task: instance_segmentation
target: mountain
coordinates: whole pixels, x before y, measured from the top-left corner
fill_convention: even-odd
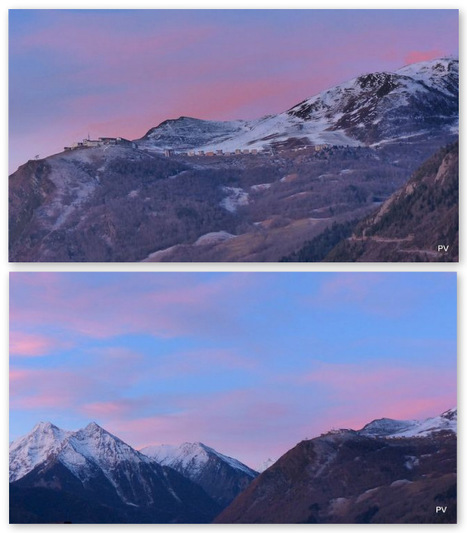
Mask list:
[[[59,451],[63,443],[73,432],[61,430],[49,422],[39,422],[27,436],[11,443],[9,450],[10,457],[9,472],[9,481],[12,482],[24,476],[49,457]]]
[[[264,472],[267,469],[271,466],[276,462],[276,460],[269,458],[264,461],[257,467],[257,471],[260,473]]]
[[[93,422],[77,432],[65,432],[47,422],[36,426],[33,431],[10,446],[11,515],[10,522],[30,521],[35,522],[66,521],[77,522],[143,522],[156,523],[187,522],[191,523],[210,522],[220,508],[200,487],[167,466],[162,466],[134,449]],[[43,451],[37,448],[44,444]]]
[[[140,450],[144,454],[156,460],[159,464],[171,467],[202,487],[208,495],[216,501],[220,506],[225,507],[257,477],[258,473],[237,460],[224,455],[201,443],[185,443],[179,446],[164,445],[154,446],[149,446]]]
[[[369,423],[361,431],[335,430],[316,438],[300,442],[257,478],[214,520],[218,523],[456,523],[456,484],[457,444],[456,431],[457,409],[424,421],[400,421],[382,419]]]
[[[358,432],[360,435],[392,438],[419,437],[435,436],[441,432],[448,432],[457,433],[457,408],[453,408],[436,417],[429,418],[420,421],[416,420],[396,420],[385,418],[375,420],[365,426]]]
[[[443,148],[430,158],[415,172],[407,183],[382,204],[378,210],[364,219],[354,230],[353,235],[336,245],[324,260],[329,261],[458,261],[458,240],[459,218],[458,206],[459,196],[459,147],[457,142]]]
[[[105,144],[95,141],[40,160],[28,161],[9,177],[9,261],[108,262],[277,261],[292,254],[329,230],[332,234],[319,249],[319,260],[359,222],[372,213],[396,191],[405,185],[413,172],[440,148],[457,140],[458,100],[458,61],[450,59],[440,59],[407,67],[393,73],[370,73],[323,92],[294,106],[285,112],[251,121],[214,122],[185,117],[165,121],[137,141]],[[422,214],[431,210],[432,204],[427,198],[418,208]],[[453,261],[455,242],[442,259]],[[189,156],[187,150],[205,150],[206,156]],[[400,215],[401,230],[411,221]],[[436,256],[424,252],[419,258],[426,260]],[[406,252],[396,250],[397,256],[410,257]],[[385,260],[393,261],[391,247]],[[347,229],[337,233],[332,229],[337,226]],[[213,150],[223,150],[222,155],[212,155]]]
[[[394,72],[377,72],[365,74],[314,96],[277,115],[266,116],[256,120],[223,122],[202,120],[186,117],[164,121],[158,126],[149,130],[143,138],[136,141],[142,146],[147,148],[214,151],[218,150],[231,151],[238,149],[263,149],[297,140],[315,144],[349,145],[370,144],[418,135],[442,128],[449,130],[458,128],[458,59],[442,58],[407,66]]]

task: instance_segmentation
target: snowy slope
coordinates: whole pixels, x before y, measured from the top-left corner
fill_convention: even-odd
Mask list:
[[[21,522],[30,515],[27,509],[30,502],[33,509],[40,509],[47,521],[56,521],[54,510],[55,492],[62,492],[64,506],[62,516],[74,522],[124,522],[173,523],[210,522],[219,511],[219,505],[196,484],[169,467],[163,466],[128,445],[93,422],[76,432],[65,432],[47,423],[39,425],[27,436],[11,444],[10,451],[10,479],[13,495],[17,495],[15,506]],[[92,506],[83,506],[83,497],[85,502],[92,501]],[[37,492],[37,487],[48,490]],[[21,499],[27,493],[27,501]],[[73,497],[77,502],[75,507]]]
[[[393,72],[380,72],[365,74],[306,99],[285,112],[248,121],[238,120],[227,122],[208,121],[185,117],[166,121],[149,131],[137,144],[141,147],[157,150],[171,148],[179,151],[194,150],[233,152],[237,149],[268,149],[273,143],[283,143],[291,139],[298,139],[306,143],[356,146],[421,133],[431,129],[456,128],[458,113],[458,60],[444,58],[410,65]]]
[[[397,438],[420,437],[426,437],[443,431],[447,431],[457,433],[457,408],[453,408],[445,412],[438,416],[419,421],[420,420],[413,420],[405,421],[389,419],[385,418],[376,420],[366,425],[359,433],[366,436]]]
[[[196,477],[207,464],[211,457],[215,457],[233,468],[253,477],[257,473],[236,459],[226,456],[207,446],[199,442],[195,443],[184,443],[179,446],[169,445],[160,445],[150,446],[140,449],[142,453],[154,459],[160,464],[172,467],[191,478]]]
[[[185,443],[179,446],[162,445],[146,447],[141,451],[151,457],[159,463],[175,470],[198,485],[223,508],[230,504],[255,478],[259,474],[237,460],[224,455],[201,443]]]
[[[115,489],[117,493],[124,502],[128,502],[128,497],[121,489],[122,485],[129,486],[135,482],[135,477],[139,478],[138,482],[144,486],[146,482],[145,477],[140,471],[142,466],[153,468],[150,460],[116,437],[106,431],[94,423],[90,423],[84,428],[69,436],[58,455],[58,460],[72,472],[80,481],[87,481],[93,477],[96,471],[101,471]],[[150,494],[149,487],[145,493]]]
[[[18,480],[33,470],[36,466],[57,461],[67,468],[76,478],[85,483],[95,476],[100,471],[116,490],[122,500],[127,501],[120,488],[123,479],[126,485],[131,484],[142,465],[147,469],[154,469],[154,463],[146,456],[137,451],[93,422],[75,432],[61,430],[48,422],[39,424],[27,435],[12,443],[10,447],[10,482]],[[140,480],[144,485],[144,476]]]
[[[11,443],[9,447],[9,481],[12,482],[22,477],[32,470],[39,464],[45,461],[51,455],[56,453],[62,448],[63,444],[74,432],[65,431],[53,425],[49,422],[40,422],[25,436]]]
[[[269,458],[268,458],[257,466],[256,470],[260,473],[264,472],[266,470],[276,462],[277,460]]]
[[[396,71],[396,73],[413,79],[421,82],[428,87],[436,89],[448,95],[457,95],[458,87],[459,66],[457,60],[446,58],[436,60],[426,61],[408,65]]]

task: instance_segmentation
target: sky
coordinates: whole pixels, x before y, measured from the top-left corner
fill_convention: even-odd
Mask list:
[[[418,419],[436,415],[456,405],[456,273],[54,273],[10,273],[10,441],[28,433],[38,421],[50,421],[61,428],[76,430],[94,421],[137,449],[150,444],[204,443],[255,468],[268,458],[276,459],[300,441],[339,427],[358,429],[375,418]]]
[[[63,150],[64,146],[88,136],[121,136],[132,139],[140,138],[152,127],[169,118],[184,116],[218,120],[251,119],[284,111],[306,98],[334,85],[366,72],[397,69],[407,64],[443,56],[458,56],[458,10],[421,10],[9,10],[9,172],[37,155],[44,157]]]

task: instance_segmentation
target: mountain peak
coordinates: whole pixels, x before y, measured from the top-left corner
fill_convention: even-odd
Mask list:
[[[14,481],[22,477],[48,458],[52,454],[61,449],[64,443],[72,433],[61,429],[49,422],[40,422],[26,435],[12,442],[9,447],[10,463],[10,482]]]
[[[34,426],[32,431],[49,431],[55,429],[59,429],[55,425],[48,421],[40,421]]]
[[[396,420],[388,418],[377,419],[364,426],[358,433],[365,436],[397,438],[424,437],[431,436],[444,431],[457,433],[457,408],[452,408],[438,416],[429,418],[422,420]]]
[[[93,421],[86,425],[84,429],[84,430],[88,432],[104,432],[105,430],[95,422]]]
[[[457,421],[457,407],[454,407],[442,413],[440,416],[444,418],[449,420],[453,420]]]

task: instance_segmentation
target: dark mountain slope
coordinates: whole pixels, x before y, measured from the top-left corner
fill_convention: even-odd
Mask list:
[[[164,445],[156,446],[150,446],[141,450],[141,452],[156,460],[160,464],[169,466],[202,487],[210,497],[214,499],[222,508],[226,507],[237,495],[245,489],[258,474],[238,460],[228,457],[201,443],[185,443],[178,447]]]
[[[408,438],[378,439],[362,436],[355,432],[343,431],[301,442],[256,479],[236,500],[215,519],[218,523],[453,523],[456,519],[456,436],[448,433],[430,438]],[[436,506],[447,506],[449,513],[436,513]]]
[[[368,217],[357,226],[352,236],[338,244],[324,260],[328,261],[458,261],[458,237],[459,215],[458,211],[459,191],[459,179],[458,142],[440,150],[417,170],[405,186],[390,197],[375,214]],[[449,246],[447,250],[438,250],[439,245]]]
[[[13,479],[10,504],[15,522],[30,522],[35,515],[37,520],[48,522],[59,520],[80,523],[90,522],[165,523],[197,523],[210,522],[221,508],[197,485],[168,466],[162,466],[132,448],[95,424],[91,424],[77,432],[64,432],[48,424],[39,424],[30,434],[11,445],[10,463],[16,466],[17,475]],[[58,514],[56,504],[64,505]],[[85,502],[92,502],[87,508]],[[50,452],[42,454],[48,448]],[[103,512],[108,509],[108,516]]]

